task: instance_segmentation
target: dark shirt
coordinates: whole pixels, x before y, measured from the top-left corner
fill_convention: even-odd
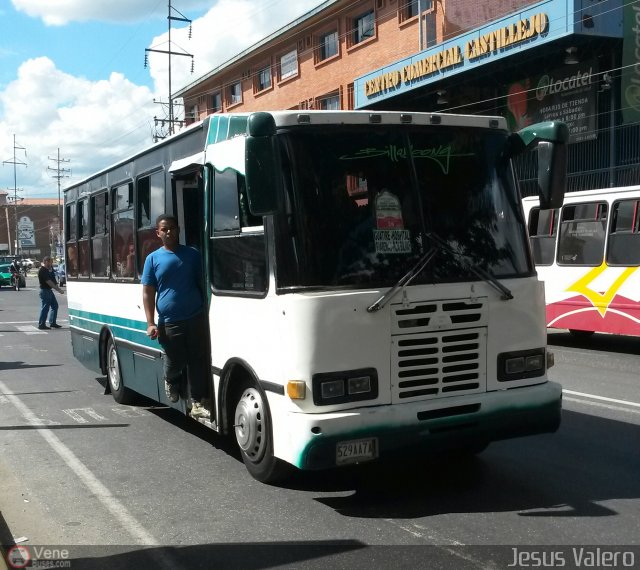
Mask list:
[[[45,282],[48,280],[52,281],[53,283],[57,283],[53,269],[51,271],[46,268],[43,264],[38,271],[38,278],[41,289],[53,289]]]

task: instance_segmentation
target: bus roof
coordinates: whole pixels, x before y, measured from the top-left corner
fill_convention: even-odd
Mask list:
[[[636,196],[640,196],[640,185],[635,186],[617,187],[589,190],[569,192],[565,193],[564,199],[564,203],[574,203],[586,199],[603,198],[614,199],[619,197],[631,195]],[[522,199],[523,204],[530,206],[536,206],[539,202],[538,196],[529,196]]]
[[[496,130],[507,130],[506,120],[502,117],[491,116],[464,115],[440,113],[356,110],[337,110],[333,111],[311,110],[283,110],[269,112],[273,117],[277,128],[310,125],[340,125],[351,124],[355,125],[374,124],[409,124],[480,128]],[[252,113],[225,113],[210,115],[200,122],[195,123],[173,135],[109,166],[65,188],[65,193],[126,164],[157,150],[170,145],[200,130],[204,136],[201,151],[204,151],[207,145],[222,141],[245,132],[246,121]],[[219,132],[223,122],[225,126],[224,132]]]

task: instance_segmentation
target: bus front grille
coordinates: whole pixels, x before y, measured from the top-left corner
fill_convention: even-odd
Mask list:
[[[394,313],[395,320],[392,338],[392,402],[400,402],[434,399],[486,391],[486,347],[487,327],[463,328],[471,323],[486,325],[486,301],[482,299],[472,301],[438,301],[407,306],[396,305]],[[401,334],[408,329],[412,331],[408,334]]]

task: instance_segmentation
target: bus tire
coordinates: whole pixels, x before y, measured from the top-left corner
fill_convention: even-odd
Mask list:
[[[245,465],[250,474],[257,480],[264,483],[275,483],[282,480],[288,474],[285,464],[273,455],[273,440],[270,415],[266,399],[256,387],[246,384],[238,394],[234,415],[234,430],[235,438]]]
[[[135,393],[125,387],[122,377],[117,350],[112,337],[109,337],[107,344],[106,358],[107,368],[107,379],[111,393],[115,401],[120,404],[132,404],[135,400]]]

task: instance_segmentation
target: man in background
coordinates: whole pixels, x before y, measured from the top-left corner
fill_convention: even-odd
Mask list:
[[[58,308],[58,302],[53,292],[54,288],[58,293],[63,294],[62,289],[58,286],[54,272],[52,268],[52,258],[46,255],[38,272],[38,277],[40,288],[41,310],[39,318],[38,329],[43,330],[57,329],[62,327],[56,323]],[[49,315],[49,326],[46,325],[47,319]]]

